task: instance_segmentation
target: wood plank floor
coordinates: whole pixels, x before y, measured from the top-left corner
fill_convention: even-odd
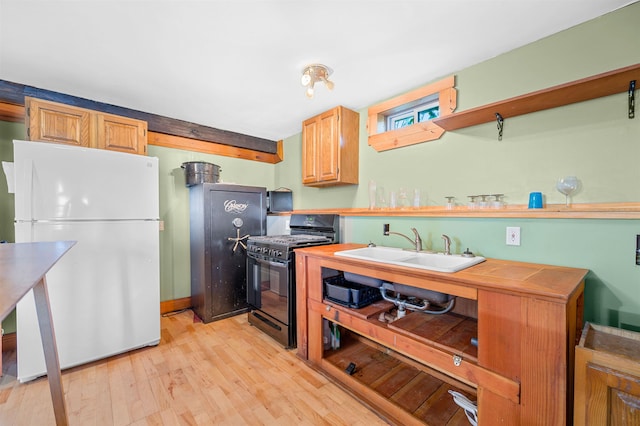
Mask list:
[[[163,317],[161,321],[161,342],[158,346],[146,348],[64,371],[63,378],[68,413],[71,425],[305,425],[385,425],[384,421],[344,391],[310,368],[297,358],[294,351],[285,350],[270,338],[247,323],[246,314],[206,324],[200,323],[190,310],[175,315]],[[42,378],[20,385],[16,379],[16,355],[13,351],[3,354],[3,375],[0,379],[0,425],[55,425],[47,379]]]

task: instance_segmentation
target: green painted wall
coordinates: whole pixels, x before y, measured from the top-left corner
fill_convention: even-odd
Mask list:
[[[466,203],[468,194],[504,193],[507,204],[525,204],[531,191],[543,191],[547,203],[562,203],[565,197],[555,190],[555,182],[561,176],[575,174],[582,180],[582,188],[574,197],[574,202],[640,202],[640,118],[627,119],[627,93],[616,95],[505,120],[504,139],[498,142],[496,124],[490,123],[445,133],[440,140],[380,153],[367,146],[366,127],[367,108],[361,109],[360,166],[360,185],[340,188],[306,188],[300,182],[300,133],[285,139],[285,152],[291,163],[276,166],[276,182],[286,182],[294,191],[294,208],[367,207],[368,202],[367,184],[371,179],[388,191],[402,188],[417,188],[427,195],[426,205],[443,205],[447,195],[455,195],[458,203]],[[416,227],[435,250],[443,250],[441,234],[446,233],[454,239],[457,253],[467,248],[488,257],[580,267],[591,270],[586,281],[585,319],[604,324],[640,330],[640,268],[634,261],[636,235],[640,234],[640,220],[542,220],[351,217],[345,220],[344,241],[404,247],[406,242],[398,237],[382,237],[382,223],[388,223],[398,232],[410,233],[409,227]],[[455,73],[460,111],[640,62],[640,2],[615,12]],[[521,226],[523,244],[519,247],[505,246],[506,226]]]
[[[543,191],[548,203],[561,203],[564,197],[554,189],[556,178],[574,173],[582,180],[583,188],[575,197],[575,203],[640,201],[640,118],[626,119],[626,93],[506,120],[503,140],[498,142],[495,122],[444,134],[440,140],[380,153],[368,147],[365,124],[367,108],[361,109],[360,166],[360,185],[330,188],[308,188],[301,185],[301,133],[284,139],[284,161],[275,165],[151,146],[148,154],[160,158],[160,215],[166,229],[161,234],[161,300],[170,300],[190,295],[188,193],[180,165],[185,161],[201,160],[221,165],[223,181],[274,188],[285,187],[294,190],[294,208],[364,207],[368,205],[367,184],[372,179],[389,191],[403,187],[420,189],[427,205],[442,205],[446,195],[455,195],[459,203],[465,203],[467,195],[501,192],[509,204],[525,204],[530,191]],[[586,286],[586,319],[600,323],[640,329],[640,267],[634,264],[635,235],[640,233],[640,220],[540,220],[352,217],[345,220],[343,241],[403,246],[403,239],[381,236],[382,223],[389,223],[395,231],[406,232],[415,225],[433,249],[442,249],[440,235],[444,232],[454,239],[453,249],[458,253],[468,247],[476,253],[491,257],[590,268]],[[640,62],[640,2],[618,11],[455,73],[458,92],[458,111]],[[13,196],[7,194],[0,181],[0,234],[0,239],[13,240]],[[0,158],[11,160],[10,140],[23,137],[24,125],[0,122]],[[506,226],[521,226],[522,244],[519,248],[504,245]],[[10,318],[4,328],[12,331]]]
[[[164,223],[164,231],[160,233],[161,279],[161,300],[172,300],[190,296],[190,255],[189,232],[189,191],[185,184],[185,180],[181,163],[188,161],[204,161],[219,165],[221,169],[220,177],[223,182],[264,187],[270,190],[276,188],[274,181],[274,165],[233,158],[196,153],[153,146],[149,146],[149,155],[159,157],[160,171],[160,218]]]
[[[640,201],[640,188],[636,185],[640,178],[640,119],[627,119],[627,92],[616,95],[505,120],[503,141],[498,141],[496,123],[489,123],[447,133],[439,140],[379,153],[367,145],[366,128],[367,108],[360,109],[360,185],[341,188],[305,188],[300,181],[299,165],[287,167],[286,174],[297,200],[296,207],[314,208],[331,207],[363,207],[368,205],[367,182],[373,180],[388,191],[416,187],[428,195],[428,205],[443,205],[447,195],[456,196],[458,203],[465,203],[468,195],[479,194],[504,193],[508,204],[526,204],[530,191],[542,191],[548,203],[562,203],[565,197],[555,190],[555,181],[562,176],[575,174],[581,179],[583,188],[574,198],[577,203]],[[455,73],[459,111],[490,103],[640,62],[640,4],[636,4]],[[285,155],[300,157],[301,134],[285,138]]]
[[[584,268],[590,270],[585,283],[585,319],[597,323],[623,327],[640,331],[640,266],[635,265],[635,236],[640,233],[640,220],[573,220],[563,219],[541,220],[526,219],[446,218],[406,218],[363,217],[347,219],[343,235],[345,241],[409,248],[409,243],[399,236],[382,236],[383,223],[389,223],[392,230],[411,235],[410,227],[417,228],[427,248],[443,252],[444,246],[441,235],[446,233],[452,240],[452,252],[462,253],[467,247],[476,254],[485,257]],[[521,246],[509,246],[505,244],[507,226],[521,227]]]
[[[13,242],[15,237],[13,221],[14,221],[14,198],[13,194],[8,194],[8,190],[4,172],[0,172],[0,241],[4,241]],[[25,125],[0,121],[0,162],[4,161],[13,162],[13,139],[23,139],[25,134]],[[6,333],[15,331],[15,311],[2,321],[2,327]]]
[[[13,224],[14,218],[14,198],[13,194],[8,194],[7,182],[5,178],[4,172],[0,172],[0,241],[4,240],[10,242],[14,242],[14,228]],[[18,123],[12,123],[0,121],[0,162],[4,161],[9,162],[13,162],[13,146],[12,141],[15,139],[24,139],[25,126]]]

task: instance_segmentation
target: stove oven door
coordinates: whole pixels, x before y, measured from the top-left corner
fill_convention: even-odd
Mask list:
[[[292,273],[290,261],[280,261],[268,260],[249,252],[247,262],[247,272],[248,302],[252,309],[249,315],[249,322],[273,337],[286,347],[295,347],[295,326],[293,322],[294,297],[292,285]]]

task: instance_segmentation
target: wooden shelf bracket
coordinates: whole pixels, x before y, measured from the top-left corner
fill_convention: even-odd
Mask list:
[[[502,140],[504,124],[504,120],[501,114],[499,113],[495,113],[496,118],[497,122],[498,136],[498,141],[500,141]]]
[[[628,113],[628,118],[632,120],[635,116],[635,88],[636,80],[631,80],[629,84],[628,99],[628,106],[629,110]]]

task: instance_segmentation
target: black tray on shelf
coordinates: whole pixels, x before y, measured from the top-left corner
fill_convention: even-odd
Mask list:
[[[346,307],[358,309],[369,305],[381,299],[381,294],[378,288],[368,286],[348,281],[341,275],[331,277],[323,279],[324,287],[324,292],[325,298],[333,302]]]

